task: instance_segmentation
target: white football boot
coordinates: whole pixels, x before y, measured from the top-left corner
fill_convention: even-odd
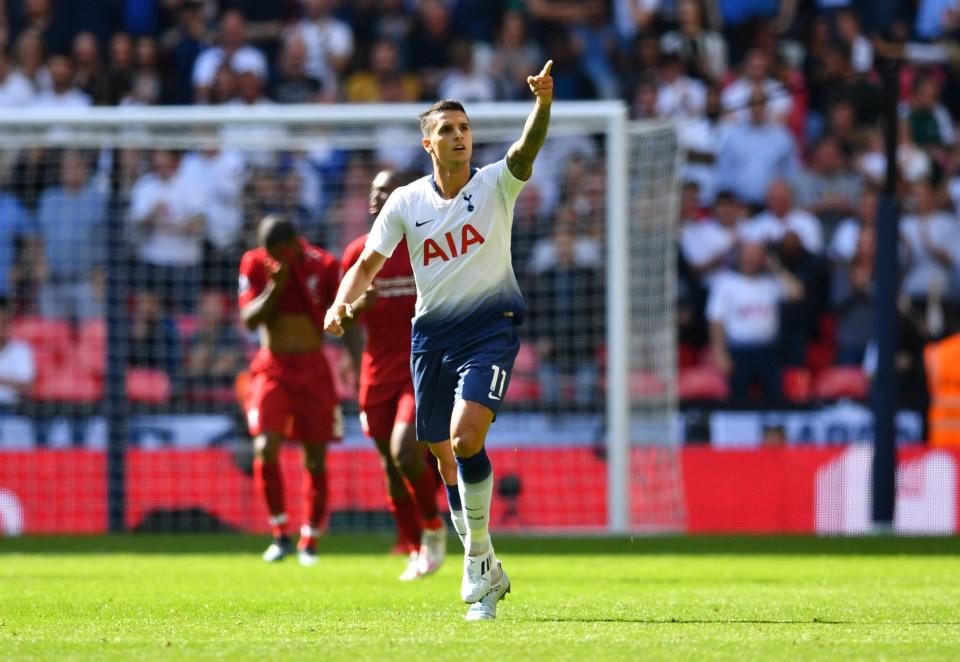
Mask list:
[[[474,556],[467,554],[464,559],[464,572],[461,587],[461,596],[464,602],[471,604],[477,602],[493,589],[493,577],[497,563],[492,546],[487,552]]]
[[[291,549],[290,541],[287,536],[280,536],[275,538],[262,555],[263,560],[267,562],[277,562],[282,560],[290,553]]]
[[[435,573],[440,567],[445,559],[448,535],[446,526],[442,524],[438,529],[424,529],[421,538],[421,545],[418,560],[420,577]]]
[[[465,621],[471,621],[492,620],[496,619],[497,603],[504,598],[510,592],[511,588],[509,577],[502,568],[501,564],[498,560],[496,563],[499,578],[495,578],[493,587],[489,593],[470,606],[465,616]]]
[[[399,577],[399,581],[409,581],[417,579],[421,576],[419,569],[420,565],[418,559],[419,555],[417,551],[410,552],[407,565],[403,573]]]

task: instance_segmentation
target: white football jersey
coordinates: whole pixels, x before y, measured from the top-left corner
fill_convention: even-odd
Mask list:
[[[525,183],[510,172],[504,159],[472,172],[471,179],[454,199],[443,199],[431,175],[394,190],[379,214],[365,245],[388,258],[402,239],[406,237],[417,288],[417,301],[413,327],[413,352],[447,349],[495,333],[504,327],[520,322],[524,303],[511,264],[511,236],[514,203]]]

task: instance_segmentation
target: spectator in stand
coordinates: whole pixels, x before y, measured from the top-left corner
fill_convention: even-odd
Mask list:
[[[130,94],[133,87],[134,67],[133,41],[127,33],[116,33],[111,38],[109,46],[109,61],[107,74],[108,100],[108,105],[127,105],[130,101]]]
[[[76,69],[73,80],[75,87],[85,94],[97,105],[103,105],[109,103],[109,81],[102,66],[99,55],[99,47],[95,35],[89,32],[82,32],[75,37],[73,43],[73,61]]]
[[[69,150],[60,156],[60,184],[45,190],[40,197],[37,213],[37,223],[43,248],[39,282],[39,304],[41,314],[46,317],[86,320],[103,315],[104,261],[108,238],[105,232],[108,198],[105,190],[93,181],[90,175],[90,156]]]
[[[128,365],[132,367],[149,368],[166,372],[172,385],[176,383],[179,369],[179,341],[177,327],[174,319],[166,310],[163,299],[157,292],[145,290],[137,292],[129,329]]]
[[[170,93],[165,90],[165,83],[159,69],[159,55],[156,41],[151,37],[139,37],[136,42],[136,67],[132,80],[131,96],[134,103],[145,105],[155,105],[161,103],[166,99],[170,98]]]
[[[597,98],[597,90],[589,76],[585,73],[577,56],[573,49],[569,39],[562,37],[558,37],[550,42],[546,50],[555,62],[551,72],[554,82],[554,100],[591,100]]]
[[[705,111],[707,90],[703,83],[684,74],[683,65],[679,57],[675,54],[667,53],[662,56],[659,71],[659,84],[657,94],[657,115],[678,119],[703,117]]]
[[[809,169],[801,171],[796,182],[796,196],[798,205],[817,216],[827,228],[832,228],[842,219],[854,212],[863,190],[863,182],[861,177],[849,167],[836,139],[827,135],[816,144]]]
[[[637,120],[652,119],[660,118],[657,104],[658,98],[657,86],[654,79],[646,79],[639,82],[633,91],[630,109],[630,117]]]
[[[0,297],[0,413],[10,413],[32,390],[36,374],[35,359],[33,349],[25,342],[12,338],[10,332],[10,319],[12,312],[7,299]]]
[[[628,42],[632,40],[638,35],[646,34],[650,32],[657,18],[657,12],[662,0],[613,0],[613,12],[614,24],[622,42]]]
[[[52,89],[38,93],[34,99],[33,106],[38,107],[79,108],[91,106],[91,98],[73,86],[73,65],[69,57],[62,55],[55,55],[49,59],[49,68],[52,84]]]
[[[687,74],[701,80],[710,85],[722,83],[727,73],[727,46],[721,34],[707,29],[700,0],[679,0],[678,5],[679,24],[677,29],[666,33],[661,39],[661,48],[663,52],[677,55],[685,66]]]
[[[419,100],[420,84],[415,75],[402,72],[400,53],[395,43],[385,38],[375,41],[369,52],[369,61],[367,69],[354,72],[345,80],[344,91],[346,100],[353,103],[374,102],[384,102],[384,88],[392,81],[396,81],[400,87],[401,100],[408,102]]]
[[[183,0],[178,9],[176,25],[161,36],[161,48],[165,58],[170,61],[173,76],[172,91],[173,101],[178,104],[189,104],[194,101],[192,79],[196,61],[212,40],[209,35],[203,13],[203,0]]]
[[[299,35],[305,43],[307,52],[306,71],[312,77],[322,82],[324,89],[334,93],[339,90],[339,83],[349,64],[354,52],[354,36],[350,25],[334,17],[335,2],[331,0],[304,0],[305,17],[293,28],[293,33]]]
[[[530,71],[535,71],[545,59],[543,52],[534,40],[529,37],[524,14],[518,11],[509,11],[504,14],[491,64],[491,74],[494,76],[498,91],[498,98],[504,100],[524,100],[529,93],[526,79]]]
[[[621,76],[621,89],[627,92],[634,89],[642,82],[657,77],[662,52],[661,52],[659,40],[652,34],[646,34],[638,37],[627,47],[622,67]],[[551,50],[551,54],[555,58],[554,51]]]
[[[759,205],[764,199],[772,182],[777,179],[793,179],[797,169],[797,155],[793,137],[783,125],[769,120],[767,114],[767,95],[762,89],[756,88],[750,98],[750,120],[735,123],[726,131],[718,150],[716,173],[716,182],[718,187],[732,190],[740,199],[752,205]]]
[[[599,381],[598,351],[603,337],[603,306],[604,298],[601,275],[595,268],[578,265],[574,257],[575,237],[572,228],[560,225],[552,238],[557,262],[538,275],[528,293],[532,335],[538,353],[538,372],[542,401],[554,407],[569,406],[570,399],[565,393],[572,391],[572,402],[580,408],[588,408],[597,404],[597,388]]]
[[[462,40],[455,40],[450,47],[450,60],[452,67],[441,79],[438,86],[438,94],[439,98],[456,99],[466,102],[490,102],[496,99],[496,86],[492,77],[485,72],[476,69],[473,46],[470,42]]]
[[[600,97],[610,99],[619,97],[620,93],[618,81],[613,65],[618,55],[618,36],[608,16],[607,4],[605,0],[586,0],[581,3],[584,17],[571,28],[571,36],[575,49],[580,55],[580,60],[585,73],[590,77]]]
[[[239,151],[213,148],[184,155],[181,167],[181,175],[185,180],[194,182],[203,198],[206,222],[204,242],[204,262],[203,275],[208,286],[229,290],[234,281],[234,271],[246,247],[242,242],[243,220],[242,198],[249,174],[245,163]]]
[[[780,402],[782,395],[780,354],[778,350],[781,302],[801,299],[804,293],[802,284],[779,266],[775,259],[770,258],[761,244],[747,242],[740,245],[739,270],[730,272],[717,280],[710,292],[707,307],[707,318],[710,324],[710,340],[714,358],[719,369],[728,376],[733,400],[741,404],[747,403],[750,386],[758,383],[763,389],[763,402],[770,405]]]
[[[228,10],[221,16],[220,23],[219,46],[206,49],[196,60],[192,75],[195,103],[209,103],[216,74],[221,65],[226,64],[235,71],[253,71],[263,80],[268,74],[267,60],[261,51],[247,43],[245,22],[243,14],[236,10]]]
[[[323,86],[319,80],[309,75],[306,70],[307,52],[305,43],[299,35],[291,35],[284,42],[280,58],[278,77],[273,87],[272,97],[279,103],[285,104],[330,102],[334,100],[332,96],[324,93]]]
[[[780,357],[785,366],[802,367],[806,364],[807,345],[819,332],[818,321],[829,305],[830,275],[829,263],[826,258],[807,249],[796,232],[787,231],[774,248],[781,266],[803,285],[804,295],[798,299],[784,302],[781,307]]]
[[[935,40],[941,37],[947,31],[957,25],[959,9],[956,0],[919,0],[916,15],[916,20],[914,28],[916,35],[925,40]]]
[[[520,282],[521,290],[526,291],[525,285],[532,261],[535,247],[546,235],[546,229],[545,220],[541,212],[541,193],[535,184],[529,182],[521,192],[516,201],[511,239],[511,253],[514,272]]]
[[[771,60],[761,49],[753,49],[748,54],[742,69],[742,75],[722,90],[722,104],[730,119],[734,121],[743,121],[752,116],[752,105],[758,89],[762,90],[766,105],[767,117],[781,124],[786,123],[793,107],[792,93],[784,87],[782,83],[771,77]]]
[[[265,95],[264,84],[263,78],[253,69],[242,69],[236,72],[237,76],[237,96],[228,103],[235,105],[251,106],[272,105],[274,102]]]
[[[697,287],[707,290],[733,263],[733,257],[737,244],[738,205],[736,199],[728,192],[723,192],[717,199],[715,214],[716,218],[705,217],[700,211],[698,184],[688,181],[682,188],[680,211],[680,247],[682,256],[693,273]]]
[[[862,365],[866,349],[872,337],[875,305],[874,269],[875,249],[874,227],[869,227],[859,232],[854,253],[849,261],[837,264],[834,269],[831,293],[831,304],[837,319],[837,328],[836,332],[837,352],[836,363],[840,365]]]
[[[900,224],[901,238],[906,248],[905,270],[901,286],[903,293],[909,297],[914,311],[925,313],[929,302],[942,303],[948,321],[947,328],[956,328],[957,316],[957,305],[960,301],[956,278],[957,257],[960,250],[960,225],[955,217],[942,209],[938,199],[939,191],[928,181],[920,181],[912,185],[912,212],[903,217]]]
[[[224,63],[217,71],[215,75],[213,85],[210,91],[209,102],[214,105],[222,105],[235,103],[239,92],[239,77],[235,71]]]
[[[839,37],[850,46],[851,59],[854,70],[859,73],[869,73],[873,67],[873,47],[870,40],[863,33],[857,13],[851,8],[847,7],[838,11],[836,17],[836,28]]]
[[[902,181],[911,183],[928,180],[933,171],[933,162],[927,153],[912,143],[906,122],[901,121],[899,127],[899,143],[897,151],[897,158],[900,175]],[[880,189],[885,184],[886,166],[885,144],[883,136],[877,129],[867,133],[866,139],[867,149],[857,157],[856,168],[862,175],[868,185]]]
[[[867,231],[875,233],[878,204],[878,192],[872,188],[866,188],[861,195],[859,208],[856,214],[842,221],[836,229],[831,240],[828,253],[830,258],[836,263],[845,264],[853,260],[858,249],[860,234]]]
[[[716,189],[715,183],[717,150],[721,140],[723,125],[721,121],[721,106],[719,89],[715,87],[707,91],[703,116],[696,118],[690,118],[679,125],[679,139],[686,152],[686,161],[683,168],[683,180],[688,181],[696,181],[700,190],[700,203],[707,206],[713,202]]]
[[[163,149],[153,152],[153,169],[134,184],[130,197],[130,222],[138,264],[134,276],[141,287],[160,292],[180,310],[191,311],[198,284],[206,222],[203,192],[200,183],[187,178],[180,167],[181,153]]]
[[[396,44],[403,43],[408,43],[408,39],[413,29],[413,17],[406,7],[406,0],[381,0],[379,1],[372,31],[376,38],[389,40]]]
[[[819,254],[823,252],[824,243],[822,226],[817,218],[802,208],[794,206],[792,190],[789,184],[784,180],[776,180],[769,186],[766,209],[742,225],[740,229],[740,234],[743,241],[767,245],[780,243],[789,232],[797,235],[806,250],[813,254]]]
[[[18,38],[15,45],[16,69],[31,84],[34,94],[52,89],[52,82],[49,71],[45,65],[45,47],[41,34],[34,30],[24,30]]]
[[[29,81],[18,71],[12,69],[10,61],[5,51],[0,48],[0,108],[16,108],[31,105],[34,94],[33,88]]]
[[[35,223],[19,200],[7,190],[0,189],[0,297],[13,301],[28,275],[32,276],[38,263],[39,247]]]
[[[940,86],[934,78],[929,76],[920,76],[915,81],[908,119],[911,138],[914,144],[926,150],[934,156],[941,155],[946,156],[944,149],[952,146],[955,140],[953,124],[949,113],[940,102]]]
[[[831,108],[828,116],[825,134],[835,140],[845,159],[849,161],[853,159],[856,153],[860,149],[864,138],[856,122],[855,110],[852,104],[846,101],[840,101]]]
[[[859,72],[855,70],[851,61],[851,46],[843,41],[834,41],[827,46],[820,86],[811,88],[811,109],[824,117],[828,116],[833,106],[844,101],[853,104],[858,124],[862,126],[872,126],[876,124],[882,104],[881,90],[868,76],[868,72]]]
[[[443,71],[451,66],[449,45],[456,36],[452,31],[449,9],[441,0],[420,0],[416,21],[406,48],[407,52],[407,64],[420,78],[424,96],[435,97],[438,84]]]
[[[209,291],[202,294],[198,306],[197,329],[188,340],[183,372],[185,390],[197,397],[203,397],[204,391],[227,390],[230,394],[236,376],[244,367],[243,339],[240,334],[236,320],[231,318],[225,297],[221,291]]]

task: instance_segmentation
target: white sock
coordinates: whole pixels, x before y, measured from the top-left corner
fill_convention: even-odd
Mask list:
[[[450,515],[453,526],[459,538],[465,549],[466,549],[467,528],[463,510],[451,510]]]
[[[465,548],[468,554],[472,556],[486,553],[490,548],[489,521],[493,487],[493,477],[492,473],[479,483],[468,483],[460,476],[459,489],[463,506],[467,529]]]

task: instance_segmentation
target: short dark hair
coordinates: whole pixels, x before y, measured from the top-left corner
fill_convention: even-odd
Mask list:
[[[445,111],[458,111],[466,114],[464,107],[460,101],[449,99],[444,99],[436,102],[418,116],[419,125],[424,136],[428,135],[433,123],[432,116]]]
[[[298,236],[297,230],[294,224],[286,218],[274,215],[267,215],[260,221],[257,234],[260,245],[265,248],[269,248],[292,242],[296,240]]]

